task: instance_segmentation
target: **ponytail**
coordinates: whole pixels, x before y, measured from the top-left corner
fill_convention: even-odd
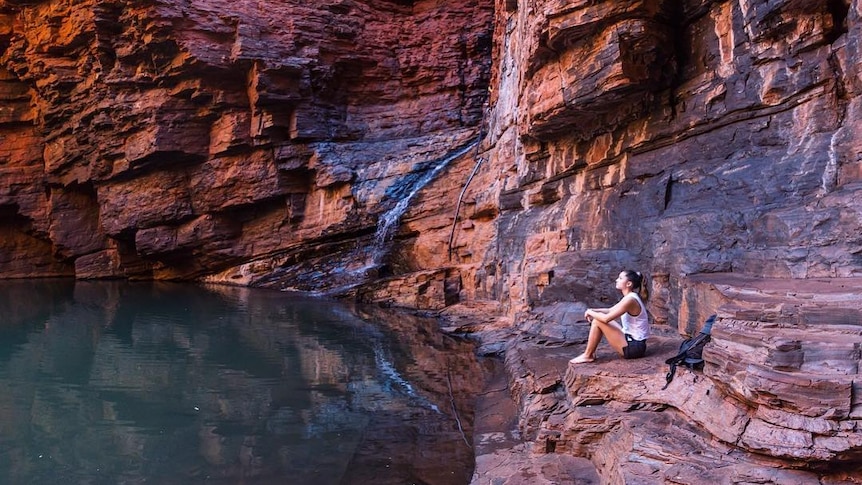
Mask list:
[[[640,272],[629,270],[625,270],[624,272],[628,280],[632,282],[632,289],[636,291],[639,296],[644,303],[648,300],[649,296],[648,284],[647,277]]]

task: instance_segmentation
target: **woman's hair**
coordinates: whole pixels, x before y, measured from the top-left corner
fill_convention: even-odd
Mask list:
[[[636,291],[643,302],[647,301],[649,297],[648,283],[646,276],[639,272],[631,270],[625,270],[623,272],[628,280],[632,283],[632,289]]]

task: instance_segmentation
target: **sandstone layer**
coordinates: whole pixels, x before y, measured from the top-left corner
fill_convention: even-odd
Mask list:
[[[84,278],[192,279],[227,272],[212,279],[259,286],[263,277],[280,280],[275,285],[311,289],[330,268],[293,266],[358,246],[369,246],[379,214],[393,208],[398,192],[461,148],[476,142],[488,82],[493,6],[486,2],[393,2],[382,0],[316,2],[112,2],[95,0],[80,2],[0,2],[0,169],[3,175],[0,185],[0,272],[4,277],[73,276]],[[368,254],[368,268],[375,269],[378,263]]]
[[[489,351],[503,353],[509,368],[511,393],[519,406],[518,432],[538,457],[550,453],[590,458],[602,483],[851,483],[859,481],[858,379],[860,334],[860,213],[857,200],[860,189],[860,2],[727,1],[519,2],[497,2],[495,45],[486,158],[495,161],[477,174],[478,186],[493,186],[498,196],[495,237],[468,279],[477,294],[499,303],[513,323],[493,322],[475,327]],[[567,368],[566,360],[581,350],[577,347],[554,353],[547,345],[582,344],[584,306],[606,306],[617,298],[611,282],[616,272],[629,266],[652,275],[650,311],[669,342],[657,337],[649,360],[631,366],[621,361]],[[712,312],[720,315],[703,374],[688,374],[663,392],[665,361],[679,345],[678,332],[690,336]],[[483,458],[495,465],[478,471],[474,482],[526,483],[545,469],[537,460],[518,460],[506,471],[494,452]],[[467,243],[472,258],[481,253]]]
[[[583,471],[583,462],[557,458],[588,458],[595,469],[587,476],[605,483],[721,481],[718,469],[732,482],[807,483],[859,480],[853,466],[860,458],[858,380],[862,259],[862,70],[862,3],[858,0],[389,1],[223,2],[4,1],[0,3],[0,269],[3,277],[56,276],[195,280],[340,293],[366,301],[440,312],[452,330],[477,336],[485,354],[503,356],[510,374],[508,389],[518,408],[518,445],[534,478],[545,468],[564,475]],[[651,358],[634,366],[567,370],[559,345],[581,345],[584,328],[578,322],[586,306],[605,306],[617,297],[611,281],[626,266],[650,274],[650,309],[659,335]],[[662,357],[713,313],[720,315],[704,374],[677,376],[681,395],[657,391],[664,374]],[[683,438],[721,453],[692,455],[671,442]],[[724,411],[725,422],[703,415],[696,404],[708,401]]]
[[[862,482],[858,375],[860,330],[857,296],[862,289],[862,280],[855,278],[841,281],[810,280],[787,285],[785,280],[755,279],[729,274],[715,274],[697,279],[701,289],[724,301],[719,304],[711,341],[704,350],[705,366],[702,372],[681,368],[668,383],[666,359],[676,354],[681,339],[672,332],[659,332],[650,339],[646,359],[623,361],[609,347],[601,348],[596,365],[568,365],[567,360],[581,351],[588,327],[585,321],[565,329],[568,333],[556,338],[524,332],[512,335],[505,348],[505,360],[511,396],[521,406],[509,411],[510,421],[489,432],[477,426],[477,468],[473,483],[633,483],[769,483],[830,484]],[[493,410],[482,412],[480,421],[495,421],[508,414]],[[503,433],[519,437],[508,446],[499,446]],[[586,469],[577,459],[588,458],[595,470]],[[573,477],[569,469],[580,470]]]

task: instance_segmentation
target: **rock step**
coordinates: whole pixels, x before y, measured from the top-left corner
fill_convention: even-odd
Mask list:
[[[612,400],[603,403],[583,404],[551,417],[537,437],[534,451],[553,448],[555,452],[587,457],[592,461],[602,479],[602,483],[625,484],[680,483],[747,483],[799,484],[829,483],[821,473],[805,469],[803,462],[782,460],[766,455],[747,453],[742,448],[722,442],[678,409],[660,404],[647,402],[635,403]],[[672,385],[687,388],[708,380],[697,373],[684,370],[674,380]],[[721,407],[702,402],[705,412],[719,415],[725,412]],[[553,441],[555,445],[549,446],[547,441]]]
[[[777,373],[766,367],[747,365],[742,377],[729,376],[708,361],[703,373],[681,369],[672,383],[664,390],[665,359],[673,354],[672,350],[664,355],[657,354],[633,361],[611,361],[600,365],[570,366],[564,379],[570,407],[616,403],[624,409],[673,407],[717,439],[747,451],[787,460],[830,461],[852,461],[858,458],[862,445],[862,436],[857,432],[858,420],[848,419],[851,394],[850,382],[844,382],[844,389],[831,376],[821,377],[815,374],[805,374],[807,381],[790,379],[786,373]],[[832,396],[829,392],[845,389],[840,395]],[[830,408],[830,404],[842,406]],[[735,379],[744,379],[738,384]]]
[[[682,337],[651,337],[649,354],[644,359],[622,360],[603,345],[594,364],[571,365],[566,361],[580,351],[579,347],[547,348],[528,343],[513,346],[507,356],[507,366],[519,378],[511,390],[517,401],[522,403],[520,427],[524,439],[532,442],[532,453],[554,453],[587,458],[595,465],[602,483],[656,483],[656,476],[669,483],[701,483],[712,480],[722,483],[816,483],[825,477],[824,473],[809,469],[810,461],[842,460],[852,464],[857,433],[835,420],[815,419],[764,406],[751,411],[743,402],[723,394],[710,375],[680,367],[674,380],[664,389],[668,367],[664,361],[676,353]],[[833,452],[823,452],[828,439],[834,446]],[[563,382],[557,381],[564,368]],[[727,482],[725,477],[735,477],[732,482]],[[695,482],[690,477],[702,477]]]
[[[476,469],[471,483],[478,484],[513,485],[549,485],[563,483],[577,485],[595,485],[601,482],[593,464],[586,458],[556,453],[530,453],[530,444],[523,440],[519,427],[518,407],[511,397],[507,371],[499,364],[492,369],[491,376],[477,402],[473,442],[476,458]]]
[[[789,292],[793,282],[755,280],[720,274],[716,283],[701,275],[697,283],[698,290],[710,293],[708,298],[689,300],[687,312],[702,325],[705,315],[717,313],[712,340],[703,352],[706,363],[703,372],[679,368],[673,381],[666,387],[667,359],[676,354],[684,337],[659,327],[650,339],[646,358],[624,361],[603,342],[594,364],[568,364],[568,360],[582,351],[588,325],[552,323],[568,321],[563,318],[546,318],[538,323],[520,326],[530,332],[513,332],[505,348],[505,366],[510,378],[509,393],[517,406],[519,434],[524,443],[517,448],[530,456],[559,455],[590,460],[601,483],[783,483],[817,484],[862,483],[862,404],[858,374],[862,336],[862,327],[850,317],[854,311],[848,294],[857,292],[859,280],[799,283],[799,293]],[[541,468],[535,459],[522,459],[534,471]],[[700,329],[696,324],[687,326],[690,334]],[[801,303],[795,299],[807,291]]]
[[[699,428],[691,424],[684,415],[672,409],[657,411],[632,410],[627,412],[610,405],[575,408],[569,422],[583,423],[580,430],[573,428],[571,453],[588,455],[597,468],[604,484],[643,484],[666,483],[690,484],[697,483],[744,483],[807,484],[819,483],[818,475],[812,472],[787,468],[785,464],[766,458],[756,461],[750,456],[713,439]],[[600,423],[607,430],[599,435],[593,432]]]

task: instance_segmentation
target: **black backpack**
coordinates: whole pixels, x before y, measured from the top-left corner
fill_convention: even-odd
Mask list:
[[[703,328],[697,336],[687,339],[681,344],[678,354],[666,360],[666,364],[670,364],[670,369],[666,376],[666,383],[662,390],[666,389],[672,380],[678,366],[684,366],[689,368],[698,370],[702,369],[704,365],[704,361],[702,357],[703,348],[711,339],[711,328],[717,315],[711,315],[706,321]]]

